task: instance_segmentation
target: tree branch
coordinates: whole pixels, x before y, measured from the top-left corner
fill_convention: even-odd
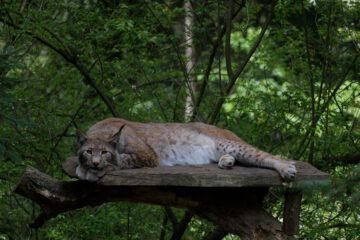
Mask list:
[[[47,160],[48,164],[50,162],[54,152],[60,142],[70,127],[74,122],[80,112],[85,104],[86,100],[87,102],[87,98],[86,96],[78,108],[75,112],[71,117],[70,121],[68,123],[65,127],[61,134],[59,136],[56,142],[52,148],[50,152],[49,156]]]
[[[187,210],[184,215],[181,221],[173,232],[172,237],[171,235],[171,240],[180,240],[186,229],[193,216],[194,215]]]
[[[311,103],[311,116],[312,114],[311,123],[311,132],[310,136],[311,142],[310,149],[308,157],[308,162],[311,163],[313,162],[314,148],[314,137],[317,124],[315,117],[316,117],[315,108],[315,95],[314,84],[313,73],[311,65],[311,59],[309,46],[309,42],[307,25],[305,12],[304,7],[304,2],[305,1],[301,0],[301,6],[303,23],[306,52],[308,69],[310,85]]]
[[[159,240],[163,240],[165,239],[166,231],[166,226],[168,221],[168,217],[166,212],[164,213],[164,217],[163,219],[161,231]]]
[[[355,164],[359,164],[360,162],[360,154],[347,154],[345,155],[339,156],[327,157],[323,158],[324,164],[325,165],[327,165],[323,167],[327,167],[345,166]]]
[[[230,94],[232,88],[239,76],[242,72],[259,45],[266,31],[273,16],[274,7],[275,7],[276,2],[275,0],[272,4],[270,12],[268,15],[267,19],[259,35],[251,49],[245,58],[241,65],[239,65],[235,73],[229,81],[225,89],[225,96],[218,99],[218,100],[213,111],[209,116],[208,119],[208,123],[213,124],[224,102],[226,97]]]
[[[266,21],[261,31],[252,48],[248,54],[245,58],[242,64],[239,66],[238,67],[235,73],[233,78],[225,90],[225,94],[229,94],[236,80],[242,72],[254,53],[258,47],[273,17],[274,12],[274,8],[276,4],[276,0],[274,0],[271,6],[271,8]]]
[[[153,10],[146,1],[145,3],[146,5],[152,15],[156,20],[158,23],[160,27],[165,33],[167,35],[170,42],[172,46],[175,51],[179,62],[180,68],[184,76],[185,84],[189,91],[192,103],[193,102],[195,102],[195,99],[194,92],[192,91],[190,78],[188,72],[186,68],[186,64],[183,59],[182,54],[179,48],[179,45],[175,44],[171,37],[171,32],[164,26],[163,25],[159,18],[156,16]]]
[[[330,103],[335,96],[337,92],[345,81],[347,76],[353,67],[354,67],[357,60],[359,56],[359,54],[357,54],[353,59],[349,66],[346,70],[342,75],[338,83],[331,93],[327,100],[316,113],[315,120],[315,125],[319,121],[322,115],[323,114]],[[306,141],[308,137],[311,132],[311,129],[308,129],[304,136],[304,137],[296,154],[295,153],[297,160],[299,157],[298,153],[303,153],[306,149],[308,145],[309,144],[304,144]]]
[[[14,28],[14,29],[23,31],[26,34],[37,40],[43,44],[56,52],[60,55],[68,62],[72,64],[83,76],[83,82],[86,84],[90,85],[96,92],[107,106],[114,117],[119,117],[120,115],[117,111],[112,101],[106,96],[95,82],[90,76],[86,70],[77,62],[75,57],[71,56],[67,53],[59,48],[58,48],[49,42],[42,38],[27,30],[25,30],[18,26],[0,17],[0,22],[2,22],[7,25]]]
[[[177,219],[172,210],[170,207],[164,207],[165,210],[167,215],[171,222],[173,226],[173,229],[176,229],[178,225],[178,223]]]
[[[218,188],[204,187],[196,188],[192,187],[168,186],[125,186],[113,185],[109,182],[103,184],[84,181],[68,181],[70,182],[56,180],[34,168],[28,166],[14,191],[34,201],[40,205],[42,211],[40,215],[31,226],[37,228],[43,225],[49,219],[56,216],[60,213],[87,206],[96,206],[106,202],[116,201],[139,202],[186,208],[192,212],[217,224],[228,231],[238,235],[245,239],[276,239],[284,236],[281,230],[281,224],[274,218],[262,209],[261,203],[267,190],[266,188]],[[193,215],[188,212],[186,212],[181,225],[186,226]],[[183,227],[180,228],[178,233],[183,232]],[[132,169],[132,173],[141,170]]]
[[[202,101],[209,78],[212,68],[213,63],[218,49],[219,48],[222,41],[222,39],[226,31],[226,27],[223,27],[216,41],[213,42],[212,47],[212,48],[207,66],[204,75],[204,79],[201,84],[197,98],[196,98],[192,116],[190,121],[194,121],[197,115],[197,111]],[[245,6],[246,0],[243,0],[242,3],[232,16],[231,19],[235,18],[244,6]],[[221,24],[219,21],[219,28]]]
[[[231,81],[232,78],[233,80],[233,73],[231,63],[231,36],[232,22],[232,18],[231,18],[233,11],[233,0],[231,0],[229,1],[228,12],[226,18],[226,32],[225,49],[225,53],[226,67],[229,81]]]

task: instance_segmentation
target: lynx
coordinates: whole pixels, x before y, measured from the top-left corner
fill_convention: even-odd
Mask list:
[[[92,126],[86,135],[77,130],[77,138],[79,145],[78,155],[80,164],[75,171],[80,180],[96,181],[106,173],[114,170],[147,167],[165,166],[186,165],[199,165],[213,163],[217,163],[220,168],[231,168],[236,161],[242,164],[274,169],[280,174],[283,179],[290,180],[294,178],[296,173],[295,163],[275,156],[259,150],[245,142],[230,131],[202,123],[146,123],[134,122],[116,118],[110,118],[101,121]]]

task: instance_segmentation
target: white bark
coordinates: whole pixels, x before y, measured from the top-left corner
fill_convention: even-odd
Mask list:
[[[194,21],[194,17],[191,11],[191,5],[190,1],[185,1],[184,4],[185,18],[184,23],[184,29],[185,27],[184,33],[186,42],[185,53],[186,61],[187,59],[186,65],[186,69],[188,78],[186,80],[186,89],[185,112],[185,122],[189,121],[192,115],[193,111],[193,106],[194,104],[192,96],[194,96],[195,88],[195,78],[191,72],[194,66],[194,61],[195,49],[193,43],[193,33],[191,27]]]

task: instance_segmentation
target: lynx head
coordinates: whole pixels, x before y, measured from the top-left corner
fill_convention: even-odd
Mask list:
[[[82,167],[92,172],[96,172],[101,170],[108,166],[117,166],[116,155],[116,146],[121,133],[122,126],[119,131],[110,138],[111,139],[106,140],[98,138],[93,138],[89,137],[84,134],[78,129],[76,133],[77,137],[78,144],[79,142],[78,156],[80,164]]]

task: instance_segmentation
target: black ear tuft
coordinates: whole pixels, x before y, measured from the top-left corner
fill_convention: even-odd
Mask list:
[[[125,125],[126,124],[122,125],[117,133],[116,133],[111,137],[110,144],[116,149],[117,144],[119,141],[121,134],[122,131],[125,126]]]
[[[80,146],[82,146],[87,140],[87,136],[84,134],[78,129],[76,129],[76,134],[77,140]]]

